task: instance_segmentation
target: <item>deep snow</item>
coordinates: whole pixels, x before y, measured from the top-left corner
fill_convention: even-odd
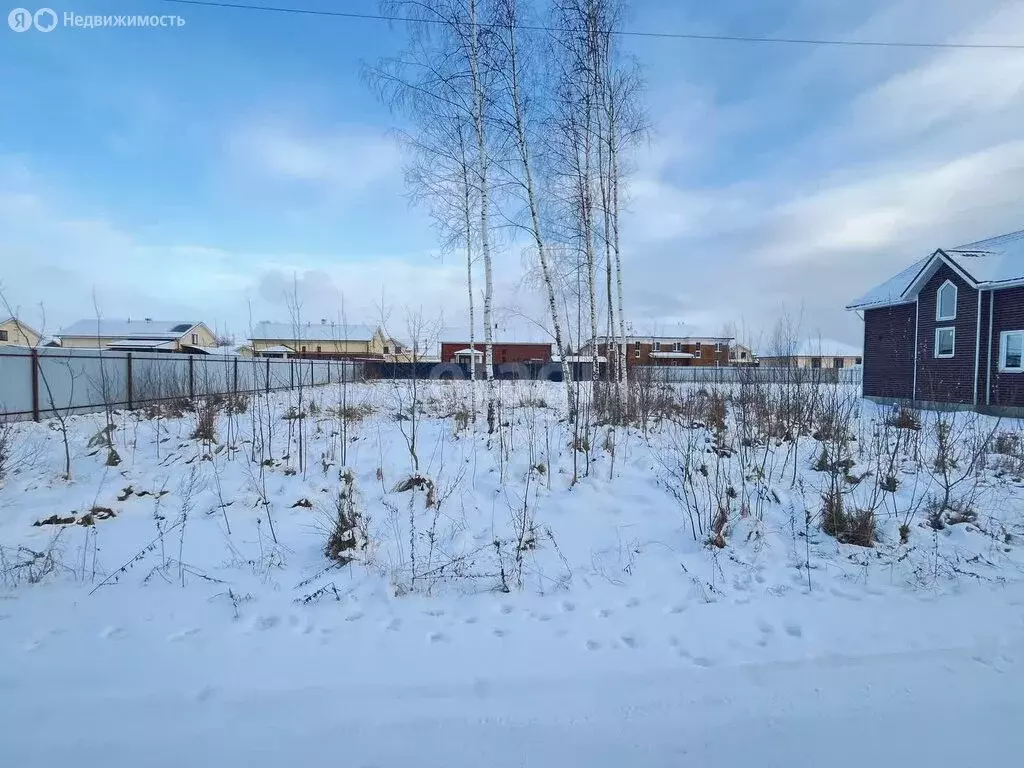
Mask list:
[[[1012,474],[985,473],[978,482],[979,520],[934,531],[916,516],[908,544],[899,543],[896,518],[879,520],[880,544],[871,549],[839,544],[803,519],[822,483],[810,437],[798,456],[802,493],[776,477],[761,514],[731,518],[724,550],[693,539],[688,520],[665,486],[666,434],[617,429],[613,457],[603,430],[595,432],[591,472],[572,485],[573,455],[554,385],[504,385],[505,449],[479,425],[459,430],[455,413],[470,401],[465,386],[425,384],[418,447],[421,474],[433,481],[440,506],[425,507],[427,493],[392,490],[413,472],[396,410],[409,399],[408,388],[381,383],[348,388],[345,402],[368,409],[349,425],[347,463],[370,540],[352,564],[333,568],[323,553],[342,470],[337,420],[326,411],[341,397],[336,387],[314,390],[320,413],[305,419],[307,471],[298,471],[296,443],[284,448],[295,393],[274,394],[275,464],[266,468],[266,508],[258,466],[245,459],[253,438],[250,414],[237,417],[231,432],[222,413],[214,445],[191,439],[195,416],[159,421],[117,413],[119,466],[105,467],[106,452],[87,443],[105,424],[102,413],[69,419],[74,459],[71,481],[60,479],[64,451],[56,424],[15,424],[11,468],[0,490],[0,542],[4,553],[0,616],[0,756],[16,765],[280,764],[320,759],[344,765],[976,765],[1017,763],[1024,745],[1024,594],[1019,547],[1024,496]],[[109,507],[117,515],[86,526],[31,525],[54,514],[79,518],[92,506]],[[523,549],[521,589],[512,551],[525,496],[531,530]],[[880,415],[866,406],[859,420],[868,425]],[[909,477],[895,497],[917,493]],[[417,564],[413,579],[410,535],[416,540]]]

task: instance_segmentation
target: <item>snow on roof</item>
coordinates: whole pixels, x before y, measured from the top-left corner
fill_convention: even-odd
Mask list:
[[[109,343],[107,347],[111,349],[150,349],[157,350],[165,348],[168,349],[173,349],[173,339],[121,339]]]
[[[265,354],[269,353],[274,354],[290,354],[295,352],[295,350],[283,345],[275,345],[259,350],[257,354]]]
[[[343,324],[332,322],[308,323],[297,325],[291,323],[263,321],[254,325],[248,338],[252,340],[324,341],[371,341],[377,329],[369,325],[352,324]]]
[[[943,254],[955,265],[973,280],[976,286],[986,288],[998,287],[1004,284],[1024,281],[1024,229],[1003,235],[951,248],[942,248],[927,256],[847,305],[846,309],[861,309],[902,303],[912,300],[912,296],[907,293],[917,277],[933,258]]]
[[[989,285],[1024,280],[1024,229],[1012,233],[943,250],[949,258],[959,266],[979,284]]]
[[[171,340],[179,338],[201,321],[166,321],[146,319],[141,320],[94,318],[80,320],[58,331],[57,335],[61,337],[140,338],[158,338]]]
[[[695,354],[684,352],[658,351],[652,351],[649,357],[658,358],[678,359],[685,358],[693,358]]]
[[[863,353],[861,348],[831,339],[814,337],[802,341],[795,345],[791,353],[781,352],[777,350],[771,351],[763,350],[757,357],[769,358],[793,356],[798,357],[861,357]]]
[[[932,254],[915,262],[898,274],[867,292],[859,298],[847,305],[847,309],[869,308],[875,306],[882,306],[900,303],[904,301],[903,294],[923,268],[931,260]]]

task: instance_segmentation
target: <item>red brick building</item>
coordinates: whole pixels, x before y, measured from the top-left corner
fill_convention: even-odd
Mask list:
[[[548,363],[551,359],[551,343],[518,343],[496,342],[493,346],[493,364],[512,363]],[[481,366],[484,362],[484,342],[475,340],[472,351],[476,354],[471,354],[469,342],[441,342],[441,363],[451,363],[470,364],[471,356],[476,358],[476,363]]]
[[[725,367],[729,365],[730,345],[733,339],[726,337],[644,337],[632,336],[627,338],[627,365],[656,366],[698,366]],[[608,356],[607,344],[600,340],[597,344],[599,355]],[[590,342],[581,349],[581,356],[590,352]]]

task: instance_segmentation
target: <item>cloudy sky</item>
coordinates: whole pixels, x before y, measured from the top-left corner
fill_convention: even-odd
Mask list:
[[[307,317],[336,317],[343,301],[349,322],[374,321],[385,308],[421,307],[458,326],[465,310],[462,264],[440,253],[425,212],[410,205],[403,188],[402,155],[388,131],[395,123],[360,78],[360,65],[397,52],[402,40],[386,23],[174,5],[154,0],[79,0],[67,7],[54,1],[58,14],[177,13],[187,19],[184,28],[29,31],[20,35],[0,26],[0,66],[6,84],[0,127],[0,287],[26,320],[52,330],[93,313],[93,293],[103,315],[201,320],[244,338],[250,319],[287,320],[284,293],[296,278]],[[653,39],[628,42],[644,69],[653,134],[634,159],[624,231],[628,312],[637,330],[668,333],[685,326],[714,333],[730,322],[754,339],[784,312],[800,320],[802,332],[858,344],[861,321],[841,309],[847,301],[929,251],[1024,227],[1024,51],[852,48]],[[760,36],[1001,43],[1024,43],[1024,3],[1006,0],[718,0],[635,0],[629,25],[632,29]],[[536,298],[522,281],[523,255],[512,248],[500,255],[497,302],[533,314]],[[374,0],[293,0],[295,6],[375,12]]]

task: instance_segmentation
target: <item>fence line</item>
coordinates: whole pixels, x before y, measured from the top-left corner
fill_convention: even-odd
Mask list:
[[[85,413],[111,407],[130,409],[145,404],[186,397],[264,392],[362,379],[362,363],[353,361],[298,359],[247,358],[225,355],[195,355],[70,348],[34,348],[0,347],[0,417],[13,420],[30,418],[38,420],[57,414]]]
[[[636,366],[632,370],[655,381],[666,383],[683,383],[736,384],[746,382],[777,383],[836,383],[862,386],[863,369],[859,367],[847,368],[802,368],[793,366],[763,367],[739,366],[735,367],[687,366]]]

